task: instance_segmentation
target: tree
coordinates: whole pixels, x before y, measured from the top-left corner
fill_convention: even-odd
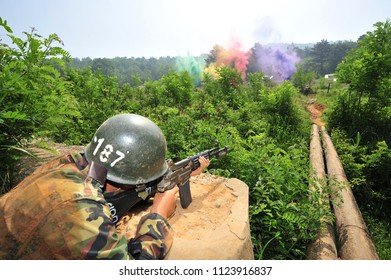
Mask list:
[[[330,56],[331,51],[331,47],[330,43],[326,40],[321,40],[321,42],[316,43],[314,47],[312,49],[312,53],[314,68],[317,73],[322,76],[326,74],[328,69],[327,65],[328,59]]]
[[[341,101],[340,118],[345,119],[346,116],[352,122],[344,127],[352,136],[359,131],[363,131],[362,137],[366,140],[376,139],[380,136],[390,143],[391,140],[389,124],[391,120],[390,108],[391,104],[391,27],[390,20],[373,24],[376,28],[373,32],[369,32],[357,43],[358,48],[353,50],[337,67],[338,78],[341,82],[349,84],[348,93],[345,99]]]
[[[389,19],[385,21],[374,24],[375,30],[367,33],[357,43],[358,47],[351,52],[337,67],[338,80],[348,85],[346,92],[340,95],[337,103],[328,117],[328,122],[332,132],[332,137],[340,155],[347,175],[355,184],[354,192],[359,206],[374,215],[389,222],[390,212],[391,182],[391,95],[391,24]]]
[[[348,54],[350,50],[354,49],[356,47],[356,43],[351,41],[340,41],[333,43],[331,46],[331,50],[330,55],[328,59],[328,66],[327,73],[334,73],[339,63],[342,62],[344,57]]]
[[[292,76],[291,80],[294,86],[299,89],[300,92],[304,94],[308,94],[311,92],[309,92],[311,88],[311,84],[315,77],[315,73],[311,71],[305,69],[304,65],[303,64],[299,64],[296,71]]]
[[[161,77],[161,90],[160,103],[169,106],[177,107],[181,111],[190,105],[194,85],[191,77],[187,71],[179,73],[175,73],[170,71],[168,75]]]
[[[304,49],[295,48],[296,53],[298,54],[301,59],[300,63],[305,71],[311,71],[315,72],[318,76],[322,76],[329,73],[334,73],[338,64],[342,61],[345,55],[352,49],[356,47],[356,43],[351,41],[338,41],[330,44],[327,40],[323,40],[317,43],[312,47],[307,47],[303,50]]]

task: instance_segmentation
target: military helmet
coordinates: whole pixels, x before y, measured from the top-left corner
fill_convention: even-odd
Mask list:
[[[134,185],[143,184],[154,180],[160,177],[166,173],[168,169],[166,158],[167,147],[166,140],[160,128],[153,122],[147,118],[136,114],[120,114],[107,119],[96,131],[91,142],[87,146],[85,152],[85,156],[88,162],[94,162],[104,166],[107,170],[107,179],[116,183]]]

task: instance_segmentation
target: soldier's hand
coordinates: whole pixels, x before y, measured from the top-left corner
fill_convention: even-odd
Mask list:
[[[173,189],[162,192],[157,192],[154,197],[153,204],[151,209],[151,213],[157,213],[159,214],[166,219],[171,216],[174,212],[176,208],[177,196],[179,189],[176,185]]]
[[[191,176],[193,176],[201,174],[204,170],[205,169],[209,166],[210,162],[210,160],[202,156],[200,156],[199,159],[200,166],[195,170],[191,173]]]

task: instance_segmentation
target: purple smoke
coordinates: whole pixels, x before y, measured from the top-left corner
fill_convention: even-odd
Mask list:
[[[275,47],[264,47],[259,44],[255,44],[253,51],[255,55],[257,63],[258,71],[262,71],[265,75],[269,76],[272,80],[278,83],[289,79],[296,70],[296,65],[300,59],[295,52],[281,48]]]

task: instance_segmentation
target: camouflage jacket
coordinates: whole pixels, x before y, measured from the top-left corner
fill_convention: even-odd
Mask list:
[[[102,191],[97,183],[87,176],[89,167],[81,154],[61,156],[40,167],[9,192],[0,197],[0,259],[140,259],[162,259],[170,248],[173,240],[173,232],[167,221],[157,214],[148,214],[141,219],[135,237],[128,243],[125,237],[117,233],[116,229],[111,216],[109,207],[103,196]]]

